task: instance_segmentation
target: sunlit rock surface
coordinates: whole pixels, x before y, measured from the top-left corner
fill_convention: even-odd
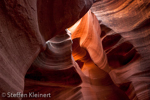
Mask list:
[[[81,20],[79,24],[76,28],[74,27],[70,28],[70,30],[72,34],[72,39],[79,38],[80,38],[80,46],[86,49],[88,52],[91,58],[94,62],[99,68],[103,68],[107,66],[106,63],[107,65],[107,60],[103,49],[100,37],[101,31],[98,21],[95,15],[89,11]],[[77,48],[76,51],[78,51]]]
[[[72,57],[71,51],[72,43],[69,31],[60,34],[51,39],[47,42],[47,49],[39,54],[39,55],[33,63],[26,75],[26,81],[25,88],[24,92],[25,94],[33,91],[43,93],[47,93],[51,92],[52,97],[50,98],[55,100],[62,98],[68,99],[95,100],[104,99],[109,100],[110,98],[113,100],[120,100],[123,96],[123,100],[128,100],[128,98],[123,91],[118,88],[112,81],[109,75],[109,74],[102,70],[97,66],[95,65],[86,49],[85,49],[79,45],[78,38],[75,40],[73,39],[74,44],[73,45],[73,55],[76,60],[80,60],[85,63],[84,64],[82,72],[81,70],[77,64]],[[99,22],[98,21],[96,17],[89,11],[82,19],[80,23],[83,24],[78,26],[86,29],[85,25],[89,26],[93,23],[93,26],[99,25],[98,26],[99,27],[92,27],[91,31],[85,32],[84,36],[89,34],[89,32],[96,34],[94,35],[97,35],[92,37],[96,38],[100,33],[100,31],[94,33],[93,31],[100,30],[99,24],[95,24]],[[69,97],[65,92],[65,90],[69,90],[66,92],[73,91],[74,91],[74,95],[70,93]],[[79,54],[78,50],[83,51],[83,56]],[[102,45],[100,41],[95,42],[100,45]],[[86,20],[84,19],[90,19],[88,20],[82,23],[82,20]],[[102,46],[98,49],[103,51],[103,50]],[[78,30],[80,36],[83,31],[82,29],[80,33]],[[74,55],[76,53],[76,57],[80,59],[76,59]],[[85,40],[89,38],[87,36]],[[90,40],[88,44],[90,43],[92,44]],[[90,51],[91,54],[94,51]],[[43,98],[37,98],[40,100]],[[101,59],[105,57],[101,57],[100,59]],[[87,75],[86,73],[85,71],[87,71]],[[38,88],[42,88],[42,90],[40,89]],[[46,88],[50,88],[50,90],[48,89]],[[92,21],[94,20],[95,23]],[[81,39],[79,36],[80,40],[81,40],[82,36]],[[97,39],[100,40],[100,38]],[[78,49],[75,48],[78,47]],[[59,94],[56,93],[59,92]],[[81,26],[83,25],[84,27]],[[100,95],[97,94],[102,94]],[[28,98],[23,98],[26,99]]]
[[[94,4],[91,9],[92,11],[97,17],[101,25],[103,35],[101,34],[102,39],[103,47],[106,52],[109,64],[112,69],[109,73],[115,84],[116,84],[122,88],[122,90],[126,91],[126,93],[131,100],[149,100],[150,98],[150,94],[149,96],[150,91],[149,86],[150,81],[149,74],[150,67],[149,66],[150,61],[149,59],[150,51],[149,53],[150,41],[150,26],[149,21],[150,11],[149,13],[150,7],[150,1],[148,0],[118,0],[120,1],[114,0],[97,0]]]
[[[149,19],[150,1],[146,0],[73,0],[30,0],[0,0],[0,75],[0,100],[21,100],[19,99],[27,100],[82,100],[129,100],[127,99],[136,100],[150,100],[149,94],[150,92],[149,85],[150,81],[149,74],[149,64],[150,62],[149,57],[150,53],[149,51],[150,35],[149,37],[150,28]],[[4,98],[2,94],[7,92],[14,93],[20,92],[26,94],[30,92],[45,94],[51,93],[51,97],[45,98],[16,97],[14,98]],[[95,2],[90,11],[89,10],[93,1]],[[70,31],[65,30],[68,26]],[[78,21],[73,27],[72,25],[77,21]]]
[[[70,28],[68,29],[71,31],[72,35],[71,35],[73,42],[73,49],[72,53],[75,60],[80,61],[84,63],[82,67],[82,71],[86,77],[88,77],[90,80],[90,84],[92,88],[92,90],[96,96],[96,97],[98,100],[102,99],[107,100],[119,100],[123,99],[124,100],[128,100],[128,98],[123,91],[122,91],[116,86],[115,86],[110,77],[108,73],[110,69],[107,62],[107,58],[102,46],[102,42],[100,37],[101,33],[101,31],[99,23],[95,15],[89,11],[79,22]],[[84,89],[85,87],[83,86],[82,88]]]
[[[97,2],[95,2],[91,9],[97,17],[98,19],[102,21],[102,23],[108,27],[109,27],[114,30],[114,31],[118,33],[120,32],[124,32],[131,31],[138,28],[144,24],[149,21],[150,17],[150,11],[149,13],[150,7],[150,1],[148,0],[97,0]]]

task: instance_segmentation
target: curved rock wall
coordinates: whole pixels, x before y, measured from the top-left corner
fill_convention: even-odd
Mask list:
[[[35,58],[36,58],[43,47],[44,43],[42,41],[40,36],[39,35],[38,30],[36,30],[36,26],[35,27],[33,30],[33,32],[35,28],[36,31],[34,33],[32,32],[28,29],[26,31],[19,27],[18,26],[15,21],[8,13],[7,5],[12,3],[10,2],[6,4],[7,1],[1,0],[0,3],[0,94],[9,92],[12,93],[20,92],[23,93],[24,87],[24,77],[28,69],[33,62]],[[1,100],[5,99],[1,95],[0,98]],[[37,7],[33,4],[32,6],[36,8]],[[30,24],[31,27],[30,28],[35,25]],[[36,32],[36,37],[34,37],[34,35]],[[32,11],[30,8],[27,10]],[[20,98],[15,98],[15,100],[19,99]],[[34,14],[35,12],[33,11],[32,13]],[[36,20],[34,24],[38,23],[36,22]],[[8,98],[6,98],[6,100],[8,100]],[[13,6],[13,5],[14,4],[10,5]]]
[[[149,85],[150,81],[149,76],[149,58],[150,52],[147,50],[149,49],[150,37],[149,33],[150,29],[149,19],[150,1],[146,0],[95,0],[90,12],[86,13],[92,5],[93,0],[57,0],[53,1],[49,0],[26,0],[22,1],[18,0],[1,0],[0,3],[0,95],[0,99],[4,100],[8,100],[8,97],[4,98],[2,94],[10,92],[11,93],[27,93],[32,92],[39,93],[51,93],[51,99],[54,100],[80,100],[129,100],[127,99],[136,100],[150,100],[149,94],[150,92]],[[73,27],[69,28],[70,32],[64,30],[74,24],[78,20],[79,20]],[[11,98],[11,99],[18,100],[23,99],[20,97]],[[31,99],[36,99],[34,98],[23,98],[24,100]],[[35,98],[39,100],[43,100],[43,98]]]
[[[124,100],[128,100],[128,98],[122,90],[115,86],[110,77],[108,73],[106,73],[110,71],[110,69],[107,62],[107,58],[102,46],[102,42],[100,37],[101,33],[100,25],[99,24],[97,19],[95,15],[89,11],[83,18],[68,30],[70,30],[72,34],[71,36],[73,40],[73,49],[72,53],[75,60],[82,62],[83,62],[83,66],[81,67],[82,71],[86,77],[88,77],[90,81],[89,85],[91,86],[93,92],[98,100],[102,99],[107,100],[119,100],[123,99]],[[82,88],[84,89],[85,87],[83,84]],[[90,98],[89,100],[91,100]],[[84,84],[84,81],[83,82]]]
[[[149,73],[150,68],[149,65],[149,56],[147,55],[150,55],[149,51],[150,35],[149,29],[150,29],[149,19],[150,13],[149,14],[150,6],[150,1],[148,0],[118,0],[120,1],[114,0],[101,0],[96,2],[95,2],[91,9],[92,11],[97,17],[101,25],[102,29],[103,37],[102,35],[103,46],[107,55],[109,64],[112,69],[109,74],[115,83],[116,84],[126,92],[130,99],[139,100],[146,100],[150,99],[149,92],[150,94],[149,85],[149,80],[150,82]],[[112,45],[112,41],[114,42]],[[110,45],[108,48],[108,44]]]
[[[60,33],[73,24],[79,19],[88,11],[91,6],[93,2],[92,0],[79,0],[73,1],[67,0],[63,3],[62,0],[55,0],[54,2],[50,0],[22,0],[24,1],[16,0],[0,0],[0,69],[0,96],[4,93],[10,92],[11,93],[16,93],[18,92],[23,93],[24,89],[24,78],[28,69],[29,69],[31,65],[39,54],[42,51],[46,50],[46,41],[54,37],[55,35]],[[8,98],[5,98],[1,96],[0,97],[1,100],[8,100]],[[16,97],[18,98],[10,98],[16,100],[21,99],[21,97]],[[51,16],[44,16],[46,15],[44,14],[49,12]],[[63,15],[57,13],[62,11]],[[67,5],[69,4],[69,6],[63,6],[64,4]],[[76,11],[72,13],[72,9]],[[74,71],[74,68],[70,70]],[[42,19],[40,18],[44,18],[44,20]],[[59,5],[56,4],[58,3]],[[42,11],[43,13],[40,12]],[[71,13],[66,13],[69,12]],[[52,15],[52,20],[51,18]],[[72,17],[67,17],[70,16]],[[46,29],[46,34],[45,32]]]
[[[103,0],[96,2],[92,7],[91,9],[93,12],[102,23],[103,24],[109,27],[114,30],[114,31],[118,33],[120,32],[124,32],[131,31],[138,28],[139,27],[149,21],[150,16],[149,9],[150,9],[149,6],[150,1],[146,0],[118,0],[120,1],[114,0]]]
[[[99,65],[99,68],[103,68],[102,69],[106,67],[107,61],[105,54],[102,47],[101,41],[99,35],[100,37],[101,32],[98,21],[94,14],[89,11],[81,20],[79,24],[76,28],[76,30],[73,26],[73,28],[70,28],[70,30],[72,34],[72,39],[79,38],[80,38],[80,46],[86,49],[88,52],[91,58],[98,67]]]
[[[71,48],[71,38],[69,37],[70,33],[68,33],[64,32],[59,35],[57,35],[53,38],[48,41],[47,44],[47,49],[39,54],[38,56],[28,71],[26,75],[25,86],[24,94],[25,92],[25,94],[33,91],[43,93],[48,93],[50,92],[52,96],[51,99],[53,100],[62,99],[71,99],[80,100],[78,99],[87,100],[96,100],[103,99],[110,100],[108,99],[115,100],[128,100],[128,98],[125,93],[116,86],[112,81],[108,73],[107,73],[99,68],[99,67],[103,66],[106,62],[100,66],[100,65],[101,64],[96,62],[99,66],[96,66],[94,61],[97,60],[92,56],[96,56],[101,60],[98,60],[98,62],[107,61],[106,56],[103,55],[104,54],[100,39],[100,37],[96,38],[101,34],[100,29],[98,21],[94,14],[89,11],[81,20],[77,28],[76,27],[74,32],[71,28],[70,30],[72,31],[73,47],[72,51],[74,59],[77,60],[83,61],[84,65],[81,72],[81,70],[75,62],[73,58],[72,59]],[[89,48],[91,47],[94,46],[94,50],[90,50]],[[38,100],[42,100],[42,98],[37,98]],[[70,92],[67,96],[66,92],[68,93],[70,90]],[[98,52],[92,52],[95,51],[98,50]],[[25,99],[30,99],[28,98],[22,98]],[[91,28],[92,24],[94,26]],[[88,37],[91,35],[91,38]],[[91,44],[95,43],[95,45]],[[102,56],[98,56],[101,55],[102,54]],[[74,93],[71,92],[74,91]],[[58,92],[59,94],[56,93]]]

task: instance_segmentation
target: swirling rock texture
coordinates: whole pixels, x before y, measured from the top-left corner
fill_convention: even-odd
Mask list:
[[[75,60],[79,61],[84,63],[82,67],[82,71],[86,77],[88,77],[90,81],[90,83],[92,90],[96,96],[96,99],[101,100],[99,99],[106,100],[128,100],[128,98],[123,91],[122,91],[117,87],[115,86],[110,77],[105,71],[109,72],[109,65],[108,67],[106,56],[103,49],[101,40],[100,38],[101,30],[99,26],[99,23],[95,15],[89,11],[82,19],[69,29],[71,31],[72,35],[71,35],[73,42],[73,56]],[[84,81],[83,82],[84,84]],[[84,89],[84,86],[83,87]]]
[[[26,81],[25,79],[26,84],[25,85],[25,89],[24,93],[26,94],[33,91],[34,88],[34,92],[47,93],[51,93],[51,97],[50,99],[54,100],[61,99],[68,99],[81,98],[82,96],[81,92],[80,94],[81,87],[79,86],[82,82],[82,81],[79,75],[76,70],[78,66],[77,65],[73,59],[71,52],[71,47],[72,43],[71,39],[69,35],[70,34],[68,30],[68,32],[63,31],[60,35],[55,36],[55,37],[48,41],[47,40],[46,46],[47,46],[46,50],[40,53],[38,57],[37,57],[28,71],[26,75]],[[66,95],[65,92],[72,92],[68,94],[70,95]],[[26,99],[30,99],[30,97],[28,98],[23,98],[26,100]],[[43,99],[44,98],[39,98],[39,100]],[[49,100],[49,98],[46,98],[47,99]],[[59,92],[58,94],[56,93]]]
[[[149,59],[150,51],[149,53],[150,33],[149,31],[150,27],[149,21],[150,17],[150,1],[148,0],[97,0],[94,4],[91,9],[92,11],[97,17],[101,25],[102,29],[102,38],[103,46],[106,52],[109,64],[112,70],[109,73],[115,84],[116,84],[122,88],[127,94],[130,99],[135,100],[149,100],[150,98],[150,89],[149,82],[150,84],[149,71],[150,69],[149,64]]]
[[[0,96],[1,94],[0,99],[3,100],[5,99],[8,100],[8,98],[5,98],[3,96],[3,93],[8,93],[9,92],[13,94],[18,92],[23,93],[24,89],[24,78],[28,69],[29,69],[31,65],[39,54],[42,51],[46,50],[46,41],[50,39],[73,24],[79,19],[88,11],[91,6],[93,1],[91,0],[84,0],[72,1],[68,0],[64,2],[61,1],[63,0],[52,1],[48,0],[41,3],[41,0],[22,0],[24,1],[16,0],[0,0],[0,69],[1,67],[0,74]],[[15,98],[9,98],[10,99],[15,99],[13,100],[21,99],[21,97],[17,97]],[[59,10],[63,15],[60,16],[57,11]],[[73,5],[74,3],[74,6],[62,6],[65,5]],[[67,17],[67,18],[63,20],[63,16]],[[49,33],[46,33],[42,30],[45,30]],[[74,8],[75,12],[71,11]],[[44,15],[46,14],[45,13],[49,12],[49,14]],[[48,6],[50,5],[56,5],[54,6]],[[61,11],[60,9],[56,9],[57,8],[61,8]],[[76,83],[76,84],[81,82],[80,81]],[[53,7],[56,7],[54,10]],[[44,12],[44,14],[42,13],[40,12]],[[48,19],[52,19],[51,21]],[[44,23],[44,27],[42,26]],[[58,33],[58,29],[59,27],[59,31]],[[79,76],[75,74],[77,77]],[[6,96],[8,94],[4,95],[6,97]],[[70,69],[73,70],[74,72],[74,69]],[[51,31],[48,30],[51,29]],[[46,19],[41,19],[44,18]],[[56,18],[55,20],[53,19]]]
[[[105,55],[103,52],[102,44],[100,40],[100,37],[96,38],[100,33],[100,29],[98,21],[96,17],[89,11],[82,19],[77,29],[78,33],[76,38],[75,39],[74,32],[72,32],[73,46],[73,55],[75,59],[76,60],[80,60],[85,63],[84,64],[83,69],[83,73],[77,64],[74,60],[71,53],[71,43],[72,45],[70,34],[71,34],[69,31],[65,32],[63,32],[59,35],[57,35],[53,38],[48,41],[47,42],[47,46],[46,50],[40,53],[31,66],[26,75],[24,94],[26,94],[33,91],[36,93],[40,92],[41,93],[48,93],[50,92],[52,97],[51,98],[53,100],[66,99],[70,100],[74,99],[80,100],[78,99],[87,100],[96,100],[103,99],[110,100],[108,99],[117,100],[128,100],[128,98],[125,93],[116,86],[112,81],[109,75],[104,71],[99,68],[100,64],[96,67],[95,62],[91,61],[96,59],[92,56],[96,54],[98,55],[102,54],[102,56],[96,57],[101,59],[98,61],[103,61],[102,59],[107,60]],[[80,47],[79,40],[80,37],[80,41],[83,41],[84,45]],[[90,50],[93,45],[92,41],[96,43],[94,49]],[[83,47],[88,43],[89,45],[89,49]],[[89,35],[94,38],[91,40],[89,40]],[[90,54],[97,50],[96,49],[99,51],[94,54]],[[92,24],[94,28],[89,28],[89,30],[87,30]],[[106,64],[106,62],[102,63],[101,63],[104,67]],[[83,36],[78,36],[83,32],[84,32]],[[27,98],[22,98],[25,99],[33,99],[29,97]],[[44,98],[38,98],[40,100]],[[45,99],[49,99],[50,98],[45,98]],[[82,52],[82,54],[78,53]]]
[[[149,44],[149,3],[150,1],[143,0],[137,1],[139,0],[95,0],[90,12],[89,10],[94,0],[44,0],[0,0],[0,79],[0,100],[7,100],[11,99],[18,100],[22,99],[25,100],[50,100],[48,99],[55,100],[126,100],[130,99],[137,100],[148,100],[150,91],[149,90],[149,50],[148,52]],[[16,93],[18,92],[26,94],[30,92],[46,94],[51,93],[51,98],[35,97],[18,97],[8,98],[6,93]],[[66,28],[70,27],[71,27],[69,32]],[[73,27],[71,26],[77,21],[78,21]]]

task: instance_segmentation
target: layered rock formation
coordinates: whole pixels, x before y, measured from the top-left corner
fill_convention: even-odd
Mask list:
[[[99,35],[101,34],[100,29],[98,21],[94,14],[89,11],[81,20],[79,26],[73,31],[71,27],[70,30],[72,31],[73,49],[72,51],[74,59],[72,58],[71,49],[71,39],[68,35],[72,34],[67,31],[68,33],[64,32],[59,35],[58,35],[51,39],[47,42],[47,49],[39,54],[38,56],[28,71],[26,75],[25,86],[24,94],[26,94],[33,91],[37,93],[39,92],[44,94],[45,93],[51,93],[51,99],[57,100],[62,99],[66,99],[71,100],[69,99],[96,100],[103,99],[110,100],[108,99],[117,100],[128,100],[128,98],[123,91],[118,88],[112,81],[108,73],[107,73],[99,68],[102,66],[107,66],[107,62],[102,63],[98,63],[96,62],[100,62],[107,61],[105,54],[104,54]],[[74,60],[79,60],[84,63],[84,65],[82,69],[82,71]],[[68,92],[71,91],[75,91],[75,92],[68,95],[64,92]],[[33,99],[29,97],[27,98],[22,98],[25,99]],[[44,98],[36,98],[40,100]],[[90,28],[91,24],[94,27]],[[98,57],[93,57],[96,55]],[[98,51],[99,52],[94,52],[94,51]],[[96,66],[95,63],[96,63],[98,64]],[[50,98],[46,98],[44,99],[48,99]],[[91,36],[91,38],[88,37]],[[56,93],[59,92],[59,94]],[[95,41],[95,46],[94,44]]]
[[[103,45],[107,55],[109,64],[111,68],[114,68],[109,73],[115,84],[116,84],[122,88],[126,92],[130,99],[139,100],[149,100],[149,92],[150,94],[149,85],[149,69],[150,71],[149,64],[149,42],[150,44],[149,35],[149,18],[150,12],[149,14],[150,6],[150,1],[146,0],[118,0],[120,1],[114,0],[101,0],[103,1],[98,1],[93,5],[91,9],[93,12],[97,17],[102,27],[102,32],[104,33],[103,38]],[[115,46],[112,42],[118,42]],[[112,45],[108,47],[108,44]]]
[[[0,3],[0,72],[0,100],[6,100],[10,99],[19,100],[21,99],[26,100],[30,99],[33,100],[78,100],[129,100],[127,99],[136,100],[149,100],[149,92],[150,94],[149,85],[149,48],[149,11],[150,7],[149,5],[150,1],[142,0],[95,0],[90,12],[89,10],[92,4],[93,0],[57,0],[53,1],[49,0],[26,0],[22,1],[18,0],[1,0]],[[20,97],[22,96],[8,98],[8,92],[14,94],[18,92],[26,94],[31,92],[45,94],[50,93],[50,97],[45,98],[41,97]],[[65,29],[69,27],[70,32]],[[73,27],[72,25],[77,21],[78,21]]]
[[[107,63],[107,59],[105,53],[103,49],[102,44],[100,37],[101,33],[101,29],[100,29],[98,21],[95,15],[89,11],[79,22],[70,28],[69,29],[72,33],[71,38],[72,36],[73,42],[73,56],[78,62],[78,60],[84,63],[82,69],[82,71],[86,77],[88,77],[90,81],[91,88],[93,92],[96,96],[96,100],[101,100],[99,99],[108,100],[128,100],[128,98],[123,91],[122,91],[116,86],[115,86],[110,77],[107,72],[108,72],[110,71],[109,67]],[[82,86],[83,89],[86,87]],[[104,71],[108,71],[106,72]],[[91,92],[90,94],[92,94]],[[89,100],[91,100],[90,98]],[[84,84],[84,81],[83,82]]]
[[[54,2],[57,6],[47,6],[44,4],[50,4],[53,2],[51,1],[45,1],[41,3],[41,1],[39,0],[31,0],[33,1],[27,0],[23,1],[17,0],[1,0],[0,3],[0,39],[0,65],[1,71],[0,80],[1,78],[0,93],[2,95],[7,92],[14,93],[19,92],[23,93],[24,89],[24,78],[26,74],[27,71],[40,52],[46,49],[46,41],[62,31],[63,31],[68,27],[69,27],[73,24],[87,12],[90,7],[92,3],[92,1],[90,0],[86,1],[82,0],[74,1],[66,1],[57,5],[56,3],[61,1],[61,0]],[[39,19],[45,15],[40,12],[48,11],[44,10],[46,9],[41,9],[40,7],[44,8],[43,6],[45,6],[45,8],[51,7],[53,7],[48,9],[53,11],[49,13],[51,14],[55,13],[52,18],[61,18],[64,16],[68,18],[68,16],[69,16],[70,20],[64,18],[63,23],[62,21],[60,25],[60,20],[55,20],[54,22],[50,22],[49,21],[50,25],[46,22],[41,19]],[[65,8],[60,10],[63,14],[63,16],[58,15],[57,10],[53,9],[52,8],[54,7],[61,8]],[[47,30],[47,32],[51,32],[46,29],[45,25],[46,26],[56,31],[51,31],[54,33],[44,33],[42,30]],[[74,13],[69,13],[69,15],[66,14],[68,12],[72,12],[70,8],[72,8],[76,9],[75,15]],[[76,6],[63,6],[64,4],[67,5],[73,4]],[[1,96],[0,97],[2,100],[6,99],[7,100],[9,98],[3,98],[5,97]],[[21,99],[21,97],[16,97],[18,98],[11,98],[14,99]],[[59,32],[55,29],[56,27],[59,28]],[[50,20],[51,17],[46,19],[46,21]],[[51,24],[57,26],[55,26],[51,28]],[[43,29],[42,24],[44,24],[44,29]],[[71,14],[72,16],[71,18],[70,16]],[[6,97],[7,93],[6,95],[3,95]]]
[[[36,17],[36,13],[37,12],[32,9],[33,7],[36,11],[36,3],[30,1],[27,3],[22,3],[25,1],[19,2],[15,2],[15,0],[11,0],[5,1],[6,0],[1,0],[0,3],[0,69],[0,75],[0,95],[1,93],[0,99],[3,100],[6,98],[2,97],[2,93],[8,93],[6,92],[14,93],[19,92],[23,93],[24,89],[24,78],[27,71],[30,66],[38,55],[40,51],[44,48],[44,43],[39,31],[38,28]],[[28,5],[32,4],[32,8]],[[20,99],[18,98],[14,98],[14,100]],[[31,20],[27,19],[29,18],[33,19]],[[7,97],[6,100],[8,100],[8,98]],[[23,19],[26,18],[26,20]],[[22,8],[17,8],[20,7]],[[23,22],[25,21],[26,23]]]

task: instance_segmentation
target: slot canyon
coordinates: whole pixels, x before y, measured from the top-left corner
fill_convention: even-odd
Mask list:
[[[0,100],[150,100],[150,24],[150,0],[0,0]]]

